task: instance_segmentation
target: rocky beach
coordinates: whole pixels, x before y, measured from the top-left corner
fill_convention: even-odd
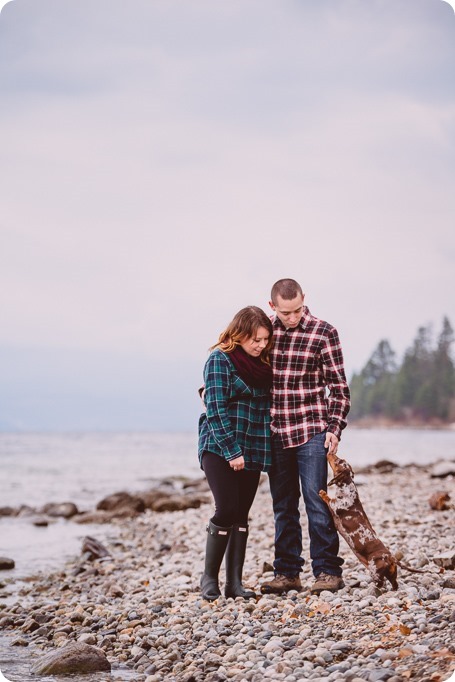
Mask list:
[[[116,495],[104,499],[93,512],[80,513],[68,503],[30,512],[30,522],[46,523],[53,514],[66,514],[68,523],[86,524],[87,535],[81,547],[81,554],[52,574],[38,574],[16,585],[8,576],[8,565],[0,573],[0,633],[8,645],[8,658],[0,664],[1,672],[12,682],[25,679],[15,673],[17,661],[33,675],[33,680],[73,670],[73,680],[132,680],[139,682],[169,682],[295,680],[405,681],[440,682],[450,679],[455,669],[455,483],[455,462],[442,462],[427,466],[397,466],[387,461],[357,471],[355,478],[363,504],[378,535],[402,563],[424,572],[416,573],[399,568],[398,591],[376,588],[369,574],[342,540],[345,588],[336,594],[310,595],[312,576],[307,562],[301,577],[305,589],[282,596],[260,594],[260,584],[270,577],[273,558],[273,518],[267,479],[264,475],[251,512],[250,535],[243,582],[257,591],[257,598],[248,601],[220,598],[211,604],[201,599],[199,588],[205,542],[205,524],[212,512],[211,497],[203,480],[188,482],[185,487],[163,483],[156,489],[140,496]],[[115,540],[104,545],[90,534],[91,523],[108,523],[115,527]],[[304,557],[309,558],[304,518]]]

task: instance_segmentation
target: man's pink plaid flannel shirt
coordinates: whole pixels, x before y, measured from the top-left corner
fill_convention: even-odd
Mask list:
[[[274,345],[271,355],[273,375],[271,432],[277,434],[284,448],[295,447],[306,442],[315,435],[327,429],[339,439],[346,424],[346,418],[350,408],[350,393],[345,374],[342,351],[337,330],[331,325],[311,315],[306,305],[298,326],[294,329],[286,329],[278,317],[273,318],[274,336]]]

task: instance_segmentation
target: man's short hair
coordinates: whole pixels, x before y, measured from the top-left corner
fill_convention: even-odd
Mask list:
[[[297,297],[299,294],[303,296],[303,291],[300,285],[296,281],[292,279],[287,278],[278,280],[273,286],[271,292],[271,301],[275,304],[278,296],[285,300],[291,300]]]

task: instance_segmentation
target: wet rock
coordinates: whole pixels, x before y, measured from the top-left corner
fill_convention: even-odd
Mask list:
[[[32,524],[36,527],[46,527],[49,525],[49,521],[47,518],[43,517],[36,517],[31,520]]]
[[[13,508],[9,506],[3,506],[5,507],[0,507],[0,517],[3,516],[15,516],[17,512],[16,509]]]
[[[376,462],[374,466],[376,470],[380,472],[381,473],[387,473],[391,472],[399,466],[395,463],[391,461],[387,460],[378,460],[380,461]]]
[[[45,514],[51,517],[62,517],[68,519],[74,516],[79,513],[77,506],[71,502],[66,502],[62,503],[49,503],[43,506],[40,513]]]
[[[94,538],[90,536],[86,536],[82,542],[82,553],[88,555],[87,558],[90,560],[111,556],[110,553],[104,545],[100,542]]]
[[[31,667],[31,673],[35,675],[64,675],[74,673],[78,673],[111,672],[111,666],[104,652],[100,649],[82,642],[71,643],[46,655]]]
[[[198,508],[200,507],[202,503],[206,501],[204,497],[202,500],[200,496],[186,495],[172,495],[165,498],[159,499],[151,506],[152,510],[157,512],[176,511],[182,511],[187,509]]]
[[[14,568],[15,566],[15,562],[13,559],[5,557],[0,557],[0,570],[9,570]]]
[[[38,630],[40,628],[40,624],[33,619],[34,618],[30,618],[23,624],[22,629],[24,633],[31,633]]]
[[[104,511],[100,511],[86,512],[81,513],[77,515],[72,518],[73,521],[79,524],[103,524],[110,523],[116,518],[131,518],[131,515],[128,510],[126,514],[122,515],[122,513],[117,512],[113,511],[113,512]]]
[[[209,492],[210,490],[206,477],[201,478],[188,480],[184,481],[183,486],[182,486],[184,490],[191,488],[192,490],[196,490],[200,492]]]
[[[432,468],[430,474],[431,478],[443,478],[447,477],[451,475],[455,476],[455,461],[442,461],[435,464]]]
[[[132,517],[145,511],[145,505],[143,501],[139,496],[130,494],[126,492],[118,492],[103,498],[97,505],[97,510],[116,512],[117,513],[120,511],[124,515],[127,511]]]
[[[146,509],[153,509],[153,506],[160,500],[167,499],[169,496],[169,492],[164,490],[156,489],[142,492],[138,495],[143,502]]]
[[[33,508],[28,505],[27,505],[22,504],[17,510],[17,511],[16,515],[20,517],[26,517],[35,515],[37,513],[36,509]]]

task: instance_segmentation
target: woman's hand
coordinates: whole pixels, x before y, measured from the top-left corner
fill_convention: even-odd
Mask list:
[[[243,470],[245,467],[245,463],[244,458],[245,457],[241,456],[239,457],[229,461],[230,467],[235,471]]]

